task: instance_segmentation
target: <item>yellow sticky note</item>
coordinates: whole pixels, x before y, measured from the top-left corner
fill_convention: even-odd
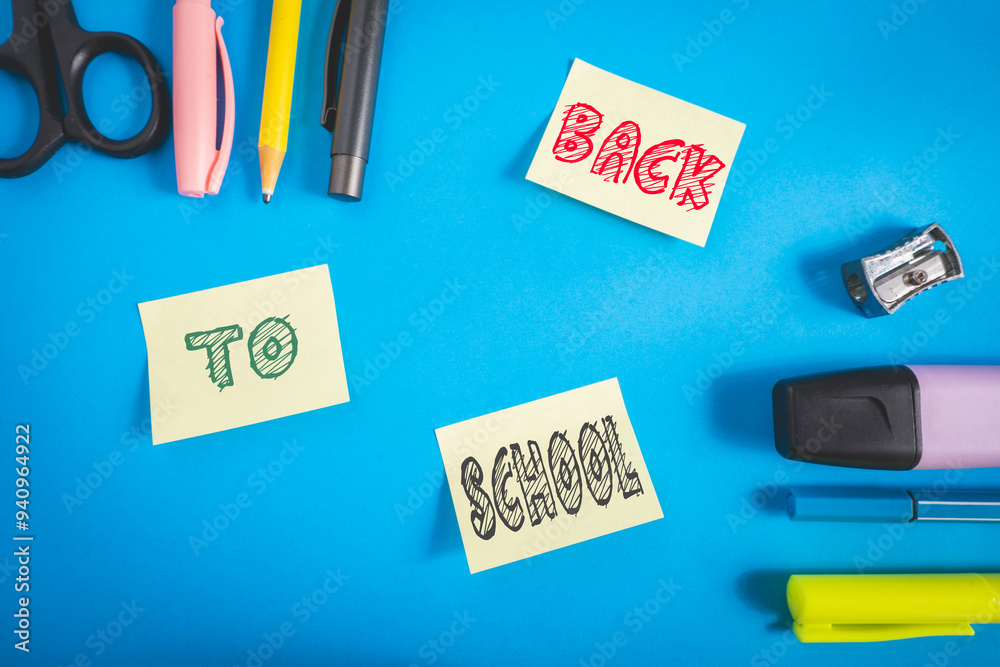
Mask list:
[[[435,430],[469,565],[473,573],[661,518],[663,514],[626,411],[617,379],[611,379]]]
[[[627,219],[704,247],[727,179],[746,125],[650,88],[635,83],[576,59],[525,178],[534,182]]]
[[[346,402],[349,396],[340,343],[333,292],[327,265],[320,266],[138,304],[148,352],[152,439],[154,445],[256,423]]]

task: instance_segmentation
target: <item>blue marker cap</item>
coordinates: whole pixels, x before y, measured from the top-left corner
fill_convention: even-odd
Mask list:
[[[786,510],[791,520],[813,521],[872,522],[879,523],[904,523],[914,520],[914,500],[907,491],[863,488],[801,488],[790,490],[786,502]]]

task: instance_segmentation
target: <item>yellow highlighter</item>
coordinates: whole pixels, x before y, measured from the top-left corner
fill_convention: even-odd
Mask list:
[[[901,574],[897,575],[791,575],[787,587],[787,602],[794,621],[793,631],[801,642],[871,642],[929,636],[974,635],[971,623],[1000,623],[1000,574]]]
[[[272,11],[258,149],[259,153],[263,201],[269,204],[286,151],[292,96],[301,4],[301,0],[274,0]]]

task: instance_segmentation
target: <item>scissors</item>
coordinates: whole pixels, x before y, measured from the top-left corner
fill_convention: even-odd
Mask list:
[[[0,45],[0,68],[23,76],[33,86],[39,105],[39,128],[33,144],[22,155],[12,158],[0,158],[0,177],[14,178],[31,174],[52,157],[67,140],[72,139],[88,144],[115,157],[130,158],[145,154],[165,140],[169,127],[169,102],[166,84],[157,61],[144,45],[130,36],[113,32],[88,32],[80,27],[70,0],[12,0],[14,25],[10,40]],[[132,137],[119,140],[108,138],[97,129],[86,112],[82,85],[86,69],[95,58],[107,52],[117,52],[133,58],[141,65],[150,84],[152,106],[150,116],[144,128]],[[67,107],[63,112],[60,77]]]

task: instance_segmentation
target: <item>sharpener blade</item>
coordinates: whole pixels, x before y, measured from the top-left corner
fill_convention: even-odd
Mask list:
[[[874,255],[843,264],[841,268],[843,280],[851,299],[866,317],[876,317],[893,313],[904,303],[918,294],[938,284],[964,276],[961,260],[950,238],[936,222],[924,228],[911,233],[892,246]]]

